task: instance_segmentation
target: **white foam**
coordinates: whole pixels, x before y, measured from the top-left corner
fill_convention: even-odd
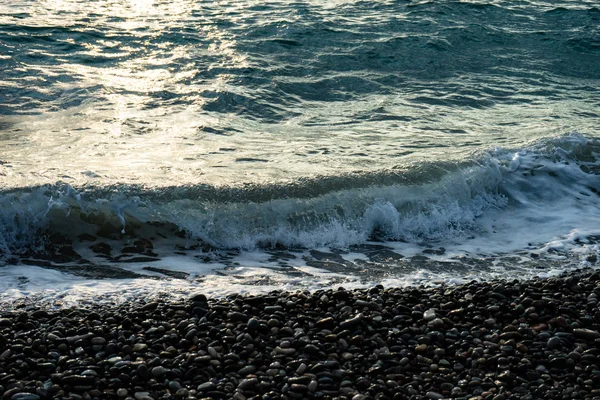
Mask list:
[[[201,199],[179,198],[158,202],[117,194],[103,198],[92,198],[68,188],[50,197],[44,187],[22,194],[7,194],[0,198],[5,211],[0,215],[2,250],[6,251],[33,240],[35,230],[47,226],[54,213],[60,212],[64,220],[51,220],[53,225],[65,224],[74,236],[93,228],[88,222],[71,225],[78,212],[113,214],[116,225],[127,227],[127,220],[168,222],[187,230],[193,238],[199,238],[220,248],[242,249],[227,260],[216,254],[188,251],[186,255],[174,255],[168,238],[155,247],[162,260],[151,263],[152,267],[188,273],[189,279],[86,280],[47,269],[18,265],[7,265],[0,270],[3,301],[41,292],[48,298],[88,298],[107,293],[117,296],[124,291],[130,295],[166,290],[181,294],[201,291],[211,294],[224,294],[236,291],[251,293],[280,289],[317,288],[340,285],[356,287],[382,282],[387,285],[433,284],[437,282],[457,283],[472,279],[515,278],[557,274],[561,271],[593,264],[594,256],[600,256],[600,246],[593,237],[600,235],[600,178],[587,170],[598,167],[598,142],[578,135],[571,135],[539,143],[527,149],[508,150],[496,149],[469,166],[454,169],[436,181],[333,191],[313,198],[282,198],[261,203],[247,202],[206,202]],[[461,264],[463,268],[435,268],[431,270],[416,264],[398,269],[393,268],[398,261],[389,261],[390,275],[370,279],[356,275],[335,273],[309,265],[311,248],[326,252],[334,248],[344,250],[355,244],[382,244],[407,258],[425,254],[430,261],[450,265]],[[284,263],[304,275],[286,273],[281,264],[271,259],[271,254],[257,247],[262,243],[275,243],[307,249]],[[143,269],[150,263],[124,263],[118,265],[136,273],[156,277],[164,275]],[[369,257],[354,249],[351,253],[341,252],[341,257],[350,264]],[[79,253],[93,262],[95,254],[86,247]],[[389,241],[373,243],[368,240],[374,232]],[[115,248],[127,244],[109,241]]]

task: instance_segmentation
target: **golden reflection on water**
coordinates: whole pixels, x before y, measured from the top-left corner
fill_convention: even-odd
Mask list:
[[[36,13],[43,16],[45,25],[51,20],[57,25],[84,26],[84,31],[88,28],[101,29],[106,37],[78,44],[71,37],[65,42],[82,45],[85,49],[77,55],[90,57],[91,63],[67,62],[61,66],[79,79],[73,86],[91,87],[101,85],[104,90],[104,97],[112,103],[121,115],[130,115],[129,111],[138,110],[150,101],[151,94],[164,91],[188,95],[187,100],[197,100],[196,106],[201,107],[205,102],[197,93],[203,89],[219,92],[231,77],[226,73],[209,82],[194,78],[199,71],[195,60],[204,56],[213,56],[216,60],[214,65],[209,65],[206,70],[233,64],[243,67],[247,66],[247,56],[237,50],[237,43],[229,34],[218,27],[202,9],[202,5],[195,1],[178,0],[172,1],[142,0],[83,2],[79,0],[60,0],[56,1],[44,1],[38,4]],[[196,44],[153,40],[164,32],[173,29],[185,28],[186,24],[198,25],[199,20],[204,21],[200,25],[201,43]],[[108,61],[103,63],[93,63],[98,58]],[[68,19],[60,16],[69,15]],[[119,131],[112,128],[112,132]]]
[[[46,11],[46,15],[60,17],[62,13],[84,14],[93,15],[102,18],[107,18],[116,17],[125,19],[134,18],[140,16],[174,16],[187,14],[198,3],[194,1],[184,0],[117,0],[93,1],[93,2],[77,0],[42,0],[33,6],[37,12]]]
[[[166,175],[171,183],[177,180],[192,182],[201,176],[204,162],[198,155],[213,152],[220,146],[211,139],[190,142],[189,138],[197,137],[199,127],[214,126],[218,122],[201,110],[206,100],[200,93],[207,90],[216,93],[230,89],[228,83],[233,75],[222,73],[208,79],[201,79],[202,72],[218,67],[244,66],[246,55],[238,51],[236,40],[215,22],[219,14],[202,10],[208,5],[188,0],[112,0],[88,2],[79,0],[43,0],[26,5],[30,18],[24,21],[14,19],[10,23],[31,26],[69,28],[66,35],[56,35],[58,41],[75,50],[52,55],[57,63],[43,66],[42,76],[68,76],[75,79],[58,80],[44,89],[55,93],[58,104],[74,94],[88,91],[89,97],[80,105],[56,112],[39,108],[39,115],[25,117],[18,121],[20,127],[27,132],[27,146],[35,152],[26,157],[32,165],[43,165],[45,170],[60,170],[65,172],[65,179],[88,180],[111,178],[123,182],[134,180],[152,182]],[[189,35],[196,35],[195,40],[176,40],[188,26],[195,26]],[[170,167],[183,159],[187,160],[182,171]],[[161,103],[163,96],[174,99],[175,106]],[[28,185],[33,177],[23,175],[19,184]],[[38,65],[30,65],[33,79]],[[178,95],[184,100],[178,106]],[[57,106],[43,103],[41,107]],[[169,31],[176,33],[171,40]]]
[[[547,135],[550,125],[558,133],[564,132],[563,125],[546,123],[556,115],[574,115],[585,107],[595,114],[595,102],[552,103],[565,109],[550,109],[547,102],[536,102],[527,107],[500,102],[487,108],[452,108],[434,104],[423,105],[417,97],[435,97],[430,87],[401,93],[389,86],[384,93],[358,94],[340,102],[333,94],[340,93],[343,98],[345,88],[336,87],[336,82],[369,82],[383,77],[383,82],[396,73],[364,75],[364,71],[335,70],[335,53],[343,50],[351,63],[362,57],[360,46],[354,49],[333,44],[310,55],[303,46],[287,49],[275,44],[279,39],[304,35],[304,25],[323,16],[333,25],[346,14],[326,11],[329,7],[344,6],[345,0],[326,3],[310,0],[312,16],[304,14],[304,7],[280,7],[272,2],[172,0],[21,0],[10,5],[0,3],[0,24],[13,25],[31,35],[44,35],[50,44],[38,42],[23,51],[33,56],[17,66],[18,77],[2,84],[2,88],[29,87],[33,90],[14,90],[26,103],[26,112],[16,112],[10,122],[20,129],[17,146],[5,149],[4,158],[22,160],[24,176],[39,165],[74,177],[86,170],[85,181],[97,175],[108,181],[126,182],[132,180],[170,184],[175,178],[187,183],[217,181],[253,181],[261,173],[267,180],[393,166],[408,159],[464,157],[458,141],[474,148],[487,147],[486,140],[498,141],[494,135],[513,137],[505,124],[519,121],[514,136],[518,142],[521,128],[533,137]],[[479,83],[477,75],[468,75],[466,80],[452,84],[459,88]],[[378,109],[385,116],[403,116],[406,120],[377,120]],[[271,107],[287,96],[293,100],[282,107]],[[469,131],[481,132],[475,147],[472,140]],[[322,100],[319,95],[331,88],[331,100]],[[276,116],[261,120],[263,108]],[[510,86],[505,76],[499,87]],[[16,185],[28,184],[22,175]],[[451,125],[454,133],[441,135]],[[387,32],[376,40],[388,41]],[[29,33],[30,27],[44,27]]]

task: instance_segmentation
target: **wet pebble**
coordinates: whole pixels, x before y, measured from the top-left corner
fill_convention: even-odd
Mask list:
[[[40,398],[40,396],[30,393],[16,393],[9,398],[12,400],[39,400]]]
[[[325,290],[291,293],[279,291],[258,296],[233,295],[222,299],[208,299],[200,294],[179,302],[161,299],[142,299],[121,305],[93,304],[81,309],[42,311],[33,305],[14,311],[0,309],[0,394],[7,399],[63,398],[76,399],[112,398],[144,400],[155,399],[212,399],[307,398],[382,399],[425,398],[476,398],[482,400],[589,398],[600,395],[595,387],[600,380],[598,310],[600,273],[586,270],[563,277],[520,281],[471,282],[461,286],[422,288],[374,288],[363,290]]]
[[[258,320],[254,318],[250,318],[247,323],[248,328],[251,330],[256,330],[259,326],[259,322]]]
[[[426,321],[433,321],[436,317],[436,313],[434,309],[427,309],[423,314],[423,319]],[[436,392],[432,392],[430,393],[434,393]]]
[[[163,367],[161,366],[157,366],[151,369],[151,375],[155,377],[156,378],[161,378],[165,375],[167,370]]]
[[[556,349],[560,347],[561,346],[561,342],[560,338],[556,337],[551,337],[553,338],[548,339],[547,344],[546,344],[548,349]]]

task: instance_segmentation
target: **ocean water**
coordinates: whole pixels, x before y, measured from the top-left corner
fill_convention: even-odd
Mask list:
[[[280,1],[97,0],[21,0],[0,3],[0,302],[22,299],[47,300],[59,305],[90,299],[119,299],[162,292],[178,295],[201,291],[211,295],[338,286],[439,284],[503,277],[510,279],[552,274],[584,266],[596,266],[600,250],[600,9],[596,1]]]

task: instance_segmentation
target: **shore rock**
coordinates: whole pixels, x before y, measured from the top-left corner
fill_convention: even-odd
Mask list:
[[[285,399],[415,399],[470,398],[490,400],[600,398],[600,313],[596,300],[600,294],[598,273],[584,269],[559,277],[521,281],[470,282],[464,285],[423,288],[384,288],[380,286],[363,290],[320,290],[313,292],[273,292],[260,296],[233,296],[211,299],[199,294],[187,301],[170,301],[164,298],[140,299],[120,304],[100,303],[82,305],[80,309],[51,309],[33,303],[17,309],[7,304],[0,306],[0,397],[13,400],[64,399]]]

